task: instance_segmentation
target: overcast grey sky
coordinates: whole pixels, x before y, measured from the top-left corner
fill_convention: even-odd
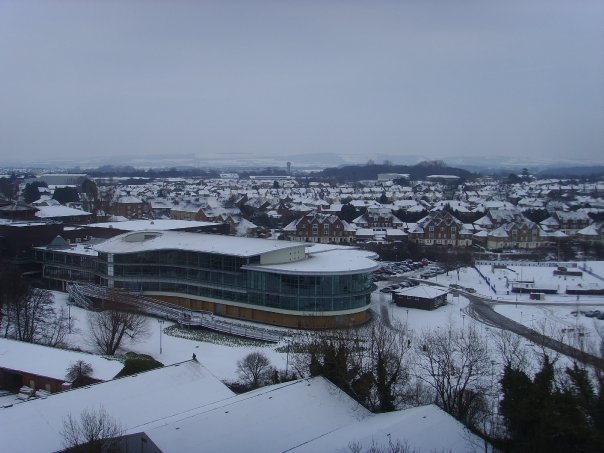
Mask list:
[[[195,153],[201,157],[232,153],[239,156],[332,153],[370,158],[375,154],[417,154],[433,159],[456,155],[568,158],[604,162],[604,1],[562,0],[273,1],[53,1],[1,0],[0,5],[0,162],[19,157],[37,159],[135,155]]]

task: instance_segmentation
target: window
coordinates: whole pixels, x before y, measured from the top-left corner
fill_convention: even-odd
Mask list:
[[[323,235],[327,237],[328,235],[329,237],[329,224],[324,224],[323,227]]]

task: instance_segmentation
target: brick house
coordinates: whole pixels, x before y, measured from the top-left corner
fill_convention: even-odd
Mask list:
[[[546,242],[541,236],[540,230],[537,224],[526,219],[507,223],[494,230],[487,233],[486,240],[486,248],[490,250],[496,249],[513,248],[529,249],[541,246]]]
[[[420,245],[431,246],[444,246],[467,247],[472,245],[472,231],[466,228],[462,222],[446,210],[432,212],[422,219],[421,219],[413,226],[409,228],[408,234],[409,241]]]
[[[112,203],[111,208],[113,215],[125,217],[129,219],[138,219],[147,217],[151,211],[150,205],[140,198],[132,196],[122,196]]]
[[[312,213],[291,222],[283,230],[285,239],[293,241],[328,243],[350,243],[355,241],[355,228],[345,221],[334,215],[318,213]]]
[[[170,213],[170,219],[181,220],[208,221],[210,221],[210,219],[206,214],[203,207],[195,204],[176,204],[172,206]]]
[[[389,209],[373,207],[369,207],[366,212],[352,221],[355,226],[359,228],[385,229],[400,228],[404,227],[404,222],[399,219]]]
[[[592,223],[592,219],[584,212],[572,211],[555,211],[551,216],[540,223],[544,228],[548,228],[550,230],[557,230],[569,235],[575,235],[580,230],[588,226]]]

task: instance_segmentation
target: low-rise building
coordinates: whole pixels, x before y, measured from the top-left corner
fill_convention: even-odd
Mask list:
[[[92,264],[95,282],[104,287],[123,289],[182,307],[187,310],[212,312],[216,315],[250,320],[270,324],[302,328],[334,328],[361,324],[369,320],[370,297],[373,289],[371,274],[378,266],[373,260],[375,253],[334,245],[309,245],[275,240],[168,231],[138,231],[120,235],[93,246],[90,250],[98,253]],[[59,281],[73,271],[75,249],[45,249],[38,250],[51,279]],[[80,257],[83,266],[86,259],[83,252]]]
[[[48,347],[36,344],[0,338],[0,388],[15,391],[22,386],[27,386],[34,390],[44,390],[51,393],[60,392],[65,388],[65,383],[69,384],[66,375],[67,369],[78,361],[82,361],[90,365],[92,369],[87,379],[90,383],[107,381],[113,379],[122,369],[123,365],[120,361],[107,359],[101,356],[74,351]]]
[[[393,301],[399,306],[409,308],[414,308],[428,310],[432,310],[444,305],[446,305],[448,291],[445,289],[427,285],[421,284],[420,285],[399,289],[392,293]]]

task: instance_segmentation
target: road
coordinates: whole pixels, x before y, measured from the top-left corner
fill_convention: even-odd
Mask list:
[[[479,295],[469,293],[464,291],[452,290],[453,294],[460,294],[468,299],[470,303],[467,308],[468,315],[481,322],[489,326],[513,332],[538,345],[543,346],[565,355],[584,364],[594,366],[604,370],[604,358],[593,355],[543,334],[520,323],[514,321],[496,312],[492,307],[497,303],[501,303],[501,301]],[[411,279],[427,284],[444,288],[448,287],[438,283],[425,280],[420,280],[409,275],[388,278],[393,283],[399,283],[404,280]]]
[[[498,313],[493,309],[493,305],[496,301],[482,296],[461,292],[461,294],[469,299],[470,303],[467,309],[469,315],[475,319],[488,325],[513,332],[536,344],[543,346],[563,354],[582,363],[604,369],[604,358],[598,357],[545,335],[512,320]]]

